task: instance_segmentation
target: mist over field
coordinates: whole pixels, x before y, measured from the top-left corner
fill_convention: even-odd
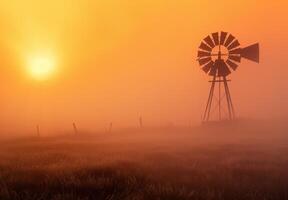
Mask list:
[[[288,82],[287,75],[288,17],[287,13],[288,1],[179,0],[175,1],[162,0],[0,0],[0,200],[187,200],[288,200],[288,123]]]
[[[220,199],[286,199],[288,194],[288,175],[287,171],[288,159],[287,124],[283,121],[249,121],[226,122],[193,127],[144,127],[114,130],[110,132],[79,132],[77,136],[72,132],[59,136],[39,137],[35,136],[1,140],[0,151],[0,182],[1,186],[0,195],[1,199]]]
[[[260,44],[260,63],[256,64],[246,59],[242,59],[238,69],[226,78],[232,79],[229,85],[237,117],[257,119],[284,118],[288,116],[287,106],[284,106],[288,100],[287,63],[288,30],[287,25],[287,2],[282,0],[278,1],[236,1],[220,0],[216,3],[209,0],[182,0],[178,1],[156,0],[140,0],[136,1],[118,0],[107,0],[103,1],[91,0],[82,1],[78,0],[49,0],[44,1],[32,0],[1,0],[0,5],[0,72],[0,111],[0,132],[7,133],[35,132],[35,125],[40,124],[42,132],[51,133],[62,131],[69,131],[72,122],[76,122],[82,129],[101,131],[106,129],[108,123],[113,122],[116,128],[136,125],[139,115],[143,117],[146,125],[157,126],[164,126],[170,123],[181,126],[196,125],[200,123],[208,96],[211,77],[204,73],[196,60],[199,45],[206,36],[214,32],[225,31],[234,35],[243,48],[256,42]]]

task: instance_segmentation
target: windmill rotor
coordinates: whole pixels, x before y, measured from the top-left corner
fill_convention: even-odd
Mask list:
[[[259,45],[258,43],[242,48],[241,49],[239,41],[232,35],[227,32],[220,31],[222,32],[215,32],[208,36],[204,38],[199,47],[197,57],[199,64],[204,72],[211,76],[221,77],[225,77],[237,69],[240,63],[242,58],[248,59],[248,60],[259,63]]]

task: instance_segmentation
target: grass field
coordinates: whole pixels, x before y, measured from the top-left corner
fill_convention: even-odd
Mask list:
[[[190,199],[231,200],[235,199],[256,200],[269,200],[288,199],[288,139],[287,135],[288,125],[278,122],[243,122],[232,125],[213,125],[189,128],[178,127],[131,129],[124,129],[107,133],[96,133],[47,137],[36,137],[13,139],[2,139],[0,147],[0,199],[43,200],[49,199],[58,200],[103,199],[108,200],[119,199],[149,200]]]

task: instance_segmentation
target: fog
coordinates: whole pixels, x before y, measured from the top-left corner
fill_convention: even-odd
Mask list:
[[[0,23],[1,32],[0,39],[1,64],[0,83],[0,119],[2,132],[12,134],[35,133],[36,125],[40,124],[42,135],[70,132],[74,121],[81,130],[90,131],[105,131],[112,121],[114,130],[127,127],[137,127],[140,115],[145,126],[194,126],[200,124],[208,95],[210,78],[201,70],[196,61],[197,49],[202,39],[212,32],[224,30],[238,37],[242,47],[258,42],[260,43],[260,65],[243,59],[239,68],[228,77],[233,81],[229,82],[237,117],[243,119],[286,119],[288,112],[286,105],[287,100],[287,69],[286,65],[287,51],[287,20],[286,9],[287,5],[286,1],[268,2],[264,1],[260,3],[248,1],[234,2],[222,0],[216,6],[209,1],[140,1],[134,2],[111,0],[103,2],[95,1],[52,1],[40,2],[32,0],[24,1],[0,1],[1,18]],[[52,52],[55,57],[57,72],[48,80],[40,82],[30,77],[26,72],[28,55],[45,51]]]

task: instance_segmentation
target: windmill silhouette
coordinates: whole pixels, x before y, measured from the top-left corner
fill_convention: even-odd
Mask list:
[[[203,118],[203,122],[210,121],[210,117],[212,104],[213,100],[217,100],[216,108],[218,111],[218,120],[226,119],[222,115],[225,110],[222,103],[222,98],[225,98],[228,112],[228,120],[235,120],[235,112],[229,88],[227,76],[237,69],[242,57],[252,61],[259,63],[259,45],[258,43],[242,48],[241,48],[238,40],[231,34],[222,31],[213,33],[204,38],[200,45],[198,50],[197,59],[203,71],[207,74],[212,77],[210,90]],[[214,96],[216,83],[218,83],[218,97]],[[222,91],[224,88],[224,94],[222,97]]]

